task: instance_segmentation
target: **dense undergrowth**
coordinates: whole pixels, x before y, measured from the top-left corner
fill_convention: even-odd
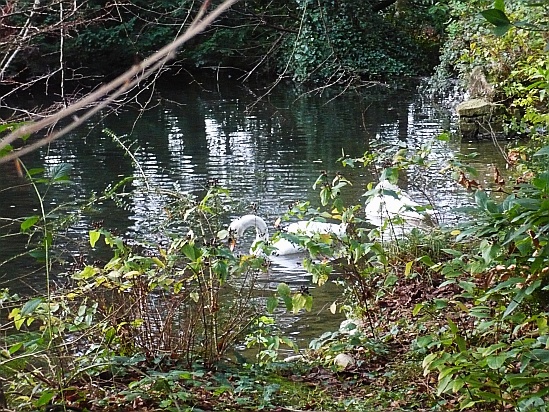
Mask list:
[[[213,186],[201,200],[171,192],[165,229],[187,227],[186,235],[168,236],[163,244],[131,244],[100,227],[89,229],[88,247],[110,251],[112,257],[104,262],[90,258],[66,274],[67,284],[44,295],[24,299],[4,291],[0,299],[3,320],[0,359],[2,393],[0,406],[9,411],[55,410],[63,405],[79,410],[292,410],[492,410],[545,411],[548,398],[549,361],[547,269],[548,251],[549,172],[542,161],[531,163],[531,180],[506,184],[500,178],[492,187],[508,194],[500,205],[484,191],[477,190],[471,221],[458,227],[408,231],[405,237],[383,242],[379,236],[388,231],[368,228],[361,206],[342,204],[340,193],[350,183],[338,174],[334,179],[322,174],[316,183],[323,207],[312,211],[306,203],[296,205],[283,219],[308,218],[338,220],[348,224],[346,236],[291,237],[303,243],[314,260],[304,262],[314,281],[322,286],[333,272],[346,290],[330,309],[344,311],[351,320],[338,331],[327,331],[291,362],[280,361],[279,348],[297,348],[276,326],[275,310],[302,311],[315,304],[306,290],[292,291],[284,283],[265,301],[256,295],[255,277],[269,268],[264,257],[231,253],[224,221],[229,205],[227,191]],[[56,215],[49,215],[46,210],[21,222],[21,229],[40,237],[46,260],[53,244]],[[401,150],[381,177],[394,181],[411,165],[427,165],[428,152],[406,156]],[[367,155],[359,159],[343,158],[344,167],[371,167],[386,162]],[[42,197],[42,188],[67,180],[61,170],[54,178],[29,177]],[[238,342],[256,350],[245,358],[233,350]],[[544,159],[549,151],[545,147],[535,153],[533,159]],[[103,196],[116,196],[116,185]],[[281,232],[273,238],[291,236]]]
[[[238,2],[206,31],[181,50],[175,62],[175,70],[230,70],[243,79],[279,75],[303,82],[344,83],[352,78],[385,78],[395,75],[416,75],[430,73],[435,64],[447,8],[430,0],[408,2],[382,2],[375,0],[316,1],[304,0],[289,2],[255,0]],[[170,42],[184,31],[201,12],[202,2],[163,0],[148,2],[137,0],[116,4],[88,0],[79,5],[68,1],[35,3],[29,2],[9,3],[3,7],[0,34],[0,83],[7,88],[19,88],[24,81],[43,83],[41,79],[50,79],[50,86],[64,81],[69,89],[77,89],[84,84],[93,85],[101,81],[98,77],[111,76],[126,70]],[[210,2],[213,8],[221,2]]]
[[[168,410],[267,410],[508,411],[547,411],[549,399],[549,279],[549,148],[546,136],[547,61],[542,33],[524,25],[493,37],[478,12],[487,2],[451,2],[453,14],[441,68],[466,78],[472,68],[482,64],[495,88],[494,98],[510,107],[509,128],[531,138],[527,143],[506,152],[511,177],[507,182],[496,172],[489,188],[481,190],[471,177],[472,169],[456,160],[449,166],[456,180],[474,191],[475,207],[465,210],[462,224],[425,231],[413,230],[389,242],[379,239],[403,223],[394,221],[381,231],[368,226],[361,204],[343,205],[340,194],[349,183],[341,176],[321,175],[316,183],[323,208],[312,211],[306,203],[297,204],[282,220],[315,218],[347,223],[346,236],[290,237],[305,246],[312,257],[303,263],[318,286],[336,277],[345,290],[329,309],[345,312],[350,320],[341,330],[329,331],[315,339],[290,362],[280,361],[280,347],[297,350],[293,341],[276,327],[276,312],[309,310],[315,304],[307,290],[292,290],[283,283],[268,299],[256,294],[256,276],[268,270],[266,258],[232,253],[225,228],[231,205],[229,192],[214,185],[201,200],[171,192],[167,199],[162,241],[141,243],[120,238],[102,226],[90,227],[85,244],[81,245],[87,257],[65,273],[63,286],[50,289],[49,272],[56,261],[56,236],[99,201],[121,198],[125,180],[77,206],[47,209],[48,186],[67,182],[68,170],[62,166],[46,177],[36,170],[27,170],[26,180],[35,188],[42,210],[17,222],[21,231],[29,236],[33,256],[45,262],[48,289],[44,294],[24,298],[4,290],[0,296],[0,411],[72,410],[81,411]],[[393,158],[378,160],[369,153],[358,159],[342,158],[343,167],[385,167],[380,176],[395,182],[403,174],[428,165],[428,153],[399,153]],[[512,21],[539,19],[540,9],[516,3],[506,12]],[[292,68],[301,80],[322,58],[311,61],[302,56],[308,66]],[[310,13],[308,25],[320,24],[320,14]],[[255,350],[244,355],[234,348],[240,344]],[[492,190],[504,195],[500,203],[491,197]],[[290,236],[281,231],[274,238]]]

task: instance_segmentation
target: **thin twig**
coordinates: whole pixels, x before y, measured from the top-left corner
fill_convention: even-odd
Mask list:
[[[33,134],[45,128],[56,125],[59,121],[72,117],[73,121],[66,127],[43,138],[32,144],[12,152],[0,159],[0,164],[5,163],[37,149],[54,141],[79,126],[85,121],[119,97],[127,93],[162,68],[164,64],[175,56],[177,49],[190,39],[200,33],[224,12],[239,0],[226,0],[214,10],[206,15],[206,11],[209,1],[204,2],[196,18],[191,24],[184,34],[149,57],[142,62],[134,66],[117,78],[64,109],[39,121],[33,122],[17,129],[0,140],[0,151],[9,144],[24,136]],[[79,117],[75,117],[79,111],[89,106],[93,107]]]

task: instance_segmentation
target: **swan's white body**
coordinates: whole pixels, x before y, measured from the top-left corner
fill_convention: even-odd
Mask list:
[[[366,220],[378,227],[384,227],[386,222],[392,222],[398,220],[405,223],[417,226],[425,219],[425,215],[415,210],[421,206],[411,199],[402,189],[386,180],[381,180],[372,191],[373,193],[366,203],[365,208]],[[429,210],[424,213],[433,213]]]
[[[314,236],[314,234],[334,234],[340,237],[346,232],[346,225],[342,224],[340,225],[328,223],[311,221],[300,221],[288,225],[287,232],[293,234],[298,234],[308,236]],[[237,237],[241,237],[248,228],[255,228],[256,234],[256,238],[254,244],[258,242],[263,242],[268,243],[269,239],[268,227],[263,219],[255,215],[245,215],[231,222],[229,227],[229,231],[235,233]],[[276,249],[275,255],[286,255],[304,252],[303,248],[295,244],[284,238],[280,238],[274,242],[271,246]],[[252,245],[252,253],[258,253],[257,249],[254,250],[254,245]]]

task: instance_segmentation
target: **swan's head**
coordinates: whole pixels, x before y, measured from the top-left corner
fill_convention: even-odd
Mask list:
[[[256,234],[256,238],[254,242],[262,241],[263,242],[268,242],[269,238],[268,229],[265,221],[261,218],[255,215],[245,215],[235,220],[233,220],[229,226],[230,239],[230,244],[231,250],[234,249],[237,240],[242,237],[245,231],[249,228],[255,228]]]

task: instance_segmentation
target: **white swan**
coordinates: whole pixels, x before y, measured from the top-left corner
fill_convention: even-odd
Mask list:
[[[417,208],[421,206],[410,198],[402,189],[386,180],[382,180],[376,185],[374,189],[365,194],[371,197],[366,201],[365,210],[366,220],[375,226],[380,227],[384,227],[386,222],[393,223],[399,220],[403,223],[415,226],[421,226],[425,220],[426,214],[432,214],[433,210],[427,210],[423,213],[418,212]]]
[[[267,224],[261,217],[250,214],[241,217],[231,222],[229,226],[229,232],[235,234],[237,238],[242,236],[248,228],[255,228],[256,232],[256,238],[252,246],[251,253],[261,253],[261,251],[254,247],[257,242],[269,243],[269,236]],[[287,233],[311,236],[315,234],[334,234],[340,237],[346,232],[346,224],[335,224],[311,221],[300,221],[290,224],[287,229]],[[280,238],[271,245],[275,250],[274,254],[279,255],[288,255],[302,252],[305,250],[298,245],[293,243],[286,239]]]

